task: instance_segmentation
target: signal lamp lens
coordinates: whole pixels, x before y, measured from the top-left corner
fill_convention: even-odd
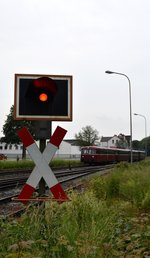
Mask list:
[[[43,102],[47,101],[48,99],[48,95],[44,93],[41,93],[39,96],[39,100]]]

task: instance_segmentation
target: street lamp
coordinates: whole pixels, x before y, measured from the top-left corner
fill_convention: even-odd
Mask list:
[[[110,74],[116,74],[124,76],[127,78],[129,85],[129,96],[130,112],[130,162],[132,165],[133,160],[133,156],[132,141],[132,110],[131,95],[131,83],[129,78],[126,74],[117,72],[115,72],[107,70],[106,72],[105,70],[105,73]]]
[[[145,121],[145,147],[146,157],[147,155],[147,121],[145,116],[141,114],[135,113],[134,114],[134,115],[143,117]]]

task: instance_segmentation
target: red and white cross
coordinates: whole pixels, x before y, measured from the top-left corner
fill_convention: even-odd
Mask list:
[[[32,136],[29,132],[25,127],[18,131],[18,135],[22,141],[28,152],[36,165],[27,181],[20,194],[18,198],[22,203],[26,204],[28,199],[30,198],[32,194],[35,190],[41,178],[43,177],[51,191],[54,196],[55,199],[62,201],[68,200],[68,198],[60,183],[58,181],[48,164],[50,162],[58,148],[65,135],[67,131],[64,129],[58,126],[55,131],[51,137],[49,142],[46,147],[42,154],[41,153]]]

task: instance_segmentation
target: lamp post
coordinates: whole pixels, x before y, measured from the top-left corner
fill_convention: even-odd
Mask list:
[[[131,83],[129,78],[126,74],[117,72],[115,72],[107,70],[106,72],[105,70],[105,73],[110,74],[116,74],[121,75],[127,78],[129,85],[129,97],[130,113],[130,162],[132,165],[133,160],[133,156],[132,141],[132,109],[131,94]]]
[[[145,116],[141,114],[135,113],[134,114],[134,115],[143,117],[145,122],[145,147],[146,157],[147,155],[147,121]]]

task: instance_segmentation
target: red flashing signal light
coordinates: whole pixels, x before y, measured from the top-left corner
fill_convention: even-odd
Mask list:
[[[39,100],[43,102],[47,101],[48,99],[48,95],[45,93],[41,93],[39,96]]]

